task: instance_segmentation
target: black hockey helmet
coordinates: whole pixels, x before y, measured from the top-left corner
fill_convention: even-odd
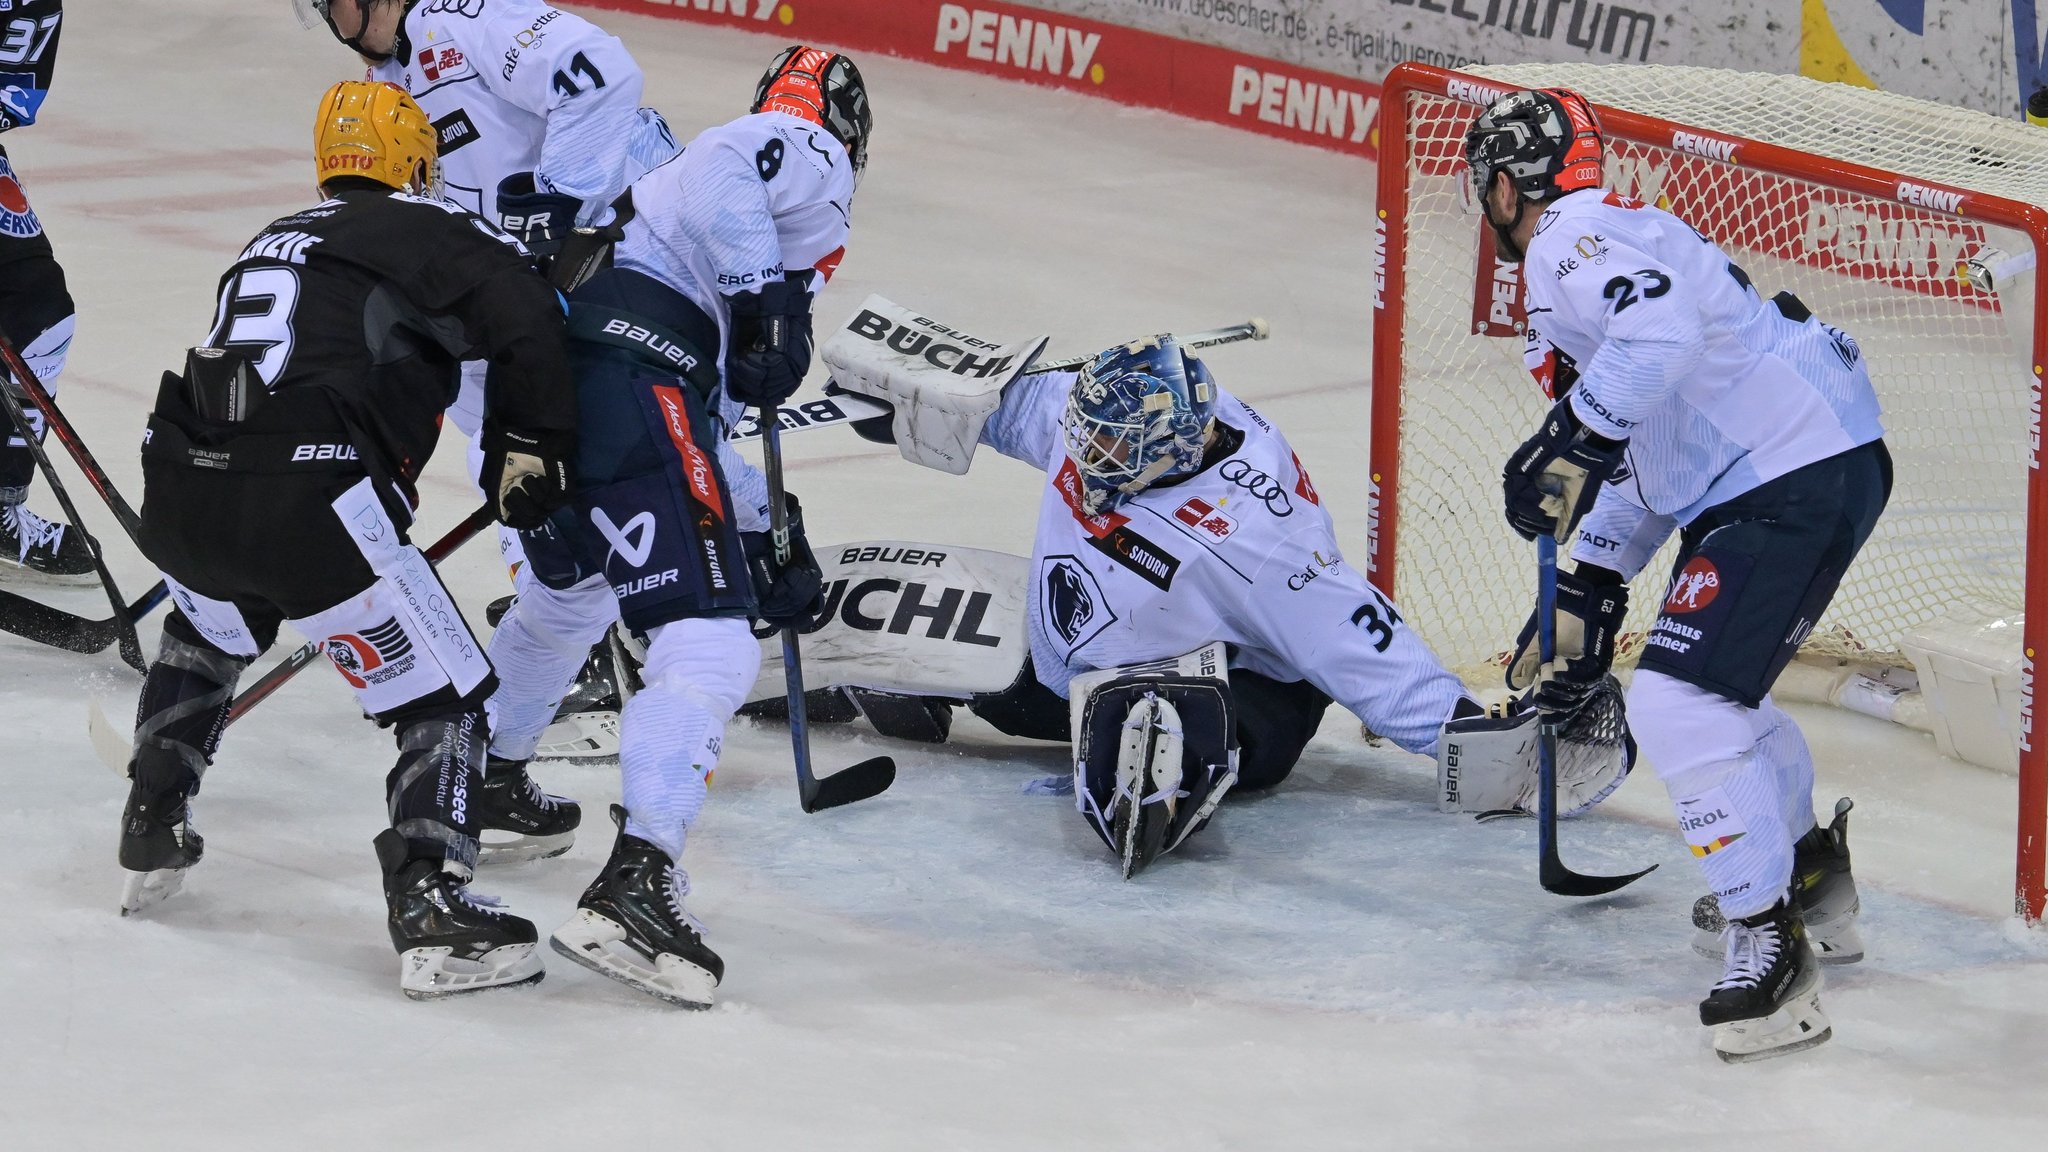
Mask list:
[[[1590,103],[1577,92],[1564,88],[1513,91],[1497,100],[1476,118],[1465,135],[1465,155],[1477,201],[1483,204],[1497,172],[1507,172],[1521,195],[1529,200],[1548,201],[1577,190],[1601,185],[1604,142],[1601,125]]]
[[[863,80],[858,69],[848,57],[805,45],[792,45],[778,54],[757,85],[750,112],[780,111],[814,122],[827,129],[845,148],[857,177],[863,170],[867,159],[867,142],[872,130],[872,118]]]

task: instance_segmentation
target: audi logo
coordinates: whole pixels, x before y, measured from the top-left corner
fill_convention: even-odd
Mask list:
[[[1275,516],[1285,518],[1293,513],[1291,499],[1279,482],[1264,472],[1241,460],[1228,460],[1221,466],[1218,473],[1221,478],[1245,490],[1264,503]]]

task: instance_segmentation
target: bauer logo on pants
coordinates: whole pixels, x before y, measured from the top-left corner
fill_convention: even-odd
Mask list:
[[[327,655],[344,678],[356,689],[364,689],[373,684],[383,684],[410,671],[417,660],[410,641],[396,618],[388,618],[385,622],[362,632],[336,635],[327,640]]]

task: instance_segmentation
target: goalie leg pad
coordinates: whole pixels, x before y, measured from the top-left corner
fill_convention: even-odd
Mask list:
[[[1168,671],[1111,670],[1076,680],[1077,700],[1084,694],[1075,750],[1075,803],[1089,824],[1120,859],[1127,880],[1202,828],[1237,779],[1234,718],[1229,684],[1220,674],[1221,659],[1214,659],[1209,675],[1185,673],[1167,662]],[[1220,657],[1221,645],[1210,646]]]

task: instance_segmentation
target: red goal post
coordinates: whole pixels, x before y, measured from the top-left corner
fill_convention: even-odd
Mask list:
[[[1405,63],[1388,73],[1379,111],[1367,572],[1454,668],[1472,681],[1497,683],[1501,658],[1533,601],[1533,560],[1500,513],[1498,468],[1547,403],[1521,364],[1519,268],[1494,259],[1482,220],[1463,205],[1462,133],[1483,106],[1516,87],[1570,85],[1596,102],[1609,139],[1608,186],[1673,211],[1730,252],[1766,296],[1785,288],[1861,342],[1880,395],[1899,477],[1890,509],[1803,651],[1854,663],[1907,665],[1900,646],[1908,631],[1955,613],[2008,622],[2020,617],[2016,909],[2031,922],[2048,906],[2048,754],[2033,711],[2034,660],[2048,626],[2048,481],[2040,464],[2042,369],[2048,358],[2048,295],[2034,291],[2032,270],[2047,248],[2048,131],[1904,97],[1787,77],[1643,66],[1527,65],[1458,72]],[[1638,578],[1630,630],[1645,629],[1667,573],[1662,555]]]

